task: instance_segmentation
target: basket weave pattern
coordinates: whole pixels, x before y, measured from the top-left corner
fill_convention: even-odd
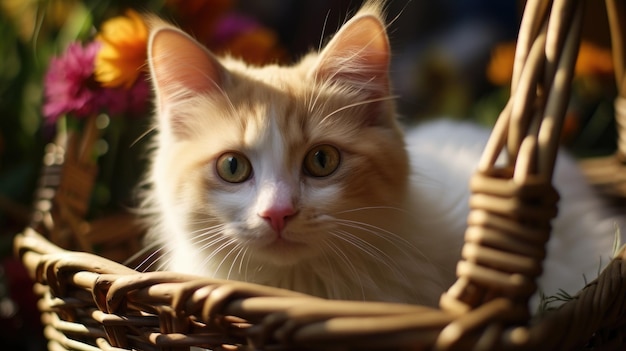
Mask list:
[[[527,301],[536,290],[535,278],[540,274],[552,218],[556,216],[558,197],[551,182],[580,36],[582,2],[566,0],[528,0],[518,40],[510,100],[500,115],[471,184],[470,212],[462,256],[457,268],[458,281],[441,297],[440,309],[420,306],[366,302],[330,301],[284,290],[239,282],[214,280],[165,272],[140,273],[106,258],[108,254],[67,251],[51,243],[84,251],[94,251],[93,232],[96,225],[83,220],[90,189],[95,168],[71,166],[88,163],[85,152],[72,147],[57,155],[44,172],[37,215],[33,225],[15,238],[15,249],[35,280],[50,350],[187,350],[192,346],[214,349],[276,350],[297,349],[471,349],[500,350],[574,348],[619,349],[626,341],[626,250],[622,250],[598,278],[558,310],[531,320]],[[618,1],[607,0],[610,16],[616,60],[622,59],[616,80],[625,86],[621,26],[626,16],[626,6]],[[108,227],[118,239],[128,236],[131,242],[137,243],[134,228],[128,232]],[[497,168],[496,160],[501,153],[508,154],[508,163]],[[616,104],[621,114],[625,111],[623,94]],[[127,245],[129,254],[137,246]],[[88,133],[84,140],[92,140]]]

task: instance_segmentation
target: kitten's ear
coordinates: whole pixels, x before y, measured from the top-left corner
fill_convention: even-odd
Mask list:
[[[227,77],[226,71],[213,55],[194,39],[179,29],[162,23],[157,23],[153,28],[150,35],[148,45],[148,60],[151,76],[157,99],[157,108],[162,112],[178,102],[197,94],[219,92]]]
[[[385,97],[389,94],[390,86],[388,73],[390,57],[390,47],[385,27],[378,13],[360,13],[344,24],[339,31],[320,54],[318,61],[313,70],[314,77],[318,80],[323,80],[355,87],[366,94],[368,99],[373,99]]]

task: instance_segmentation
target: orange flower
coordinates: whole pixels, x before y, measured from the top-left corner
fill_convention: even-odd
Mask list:
[[[234,57],[240,57],[250,64],[257,65],[261,65],[275,62],[279,62],[285,58],[286,54],[280,47],[276,35],[272,32],[266,29],[258,29],[258,30],[243,34],[233,39],[223,51],[228,53]]]
[[[487,68],[487,76],[490,82],[496,85],[505,85],[510,83],[513,71],[513,65],[516,46],[516,42],[511,43],[506,43],[498,45],[493,49],[491,59]]]
[[[598,46],[589,42],[583,41],[581,44],[575,68],[576,75],[584,76],[587,75],[609,75],[613,74],[613,60],[611,51]]]
[[[95,79],[101,83],[104,87],[119,87],[130,88],[136,80],[144,66],[146,61],[146,51],[148,32],[147,27],[140,15],[136,12],[132,10],[128,10],[125,16],[120,16],[110,19],[103,23],[100,32],[95,39],[102,43],[101,49],[98,53],[95,60]]]
[[[596,76],[609,75],[613,73],[613,66],[612,55],[610,50],[605,49],[586,41],[582,41],[580,47],[575,68],[575,72],[576,76]],[[516,44],[514,42],[501,44],[495,47],[492,53],[491,59],[487,68],[487,76],[490,82],[496,85],[505,85],[510,83],[512,75]]]
[[[286,51],[281,47],[278,36],[271,30],[264,27],[252,18],[244,15],[236,14],[231,14],[222,17],[216,24],[212,41],[211,49],[219,55],[228,55],[242,59],[248,63],[256,65],[279,62],[286,58]]]

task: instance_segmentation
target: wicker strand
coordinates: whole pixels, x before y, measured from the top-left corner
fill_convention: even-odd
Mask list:
[[[611,35],[611,43],[613,56],[615,79],[618,90],[623,97],[626,92],[626,50],[626,38],[624,34],[626,31],[626,5],[623,1],[617,0],[606,0],[607,12]]]
[[[611,42],[613,57],[615,80],[618,93],[615,103],[616,122],[618,135],[617,154],[622,161],[626,161],[626,64],[626,36],[624,33],[626,30],[626,5],[623,1],[611,0],[606,0],[606,4],[611,36]]]
[[[626,96],[618,96],[616,99],[614,104],[615,108],[615,112],[616,124],[618,133],[618,137],[617,146],[618,157],[622,159],[622,163],[626,161]]]
[[[570,100],[570,93],[576,59],[578,55],[582,27],[583,7],[583,1],[556,0],[555,4],[556,10],[559,10],[558,14],[566,14],[562,16],[551,17],[548,33],[546,49],[548,64],[554,62],[555,66],[554,71],[550,71],[550,76],[544,77],[548,90],[547,100],[539,132],[537,137],[539,150],[538,155],[539,174],[551,181],[559,145],[563,122],[567,106]],[[553,35],[557,43],[564,42],[559,47],[561,51],[560,56],[556,53],[552,53],[554,46],[550,44],[551,33],[559,33]],[[565,16],[569,21],[563,21]],[[552,21],[553,17],[557,20]]]

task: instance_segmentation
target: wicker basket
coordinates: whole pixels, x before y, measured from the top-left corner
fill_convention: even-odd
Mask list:
[[[15,249],[33,277],[50,350],[188,350],[192,345],[212,349],[447,349],[503,350],[508,349],[623,349],[626,342],[626,251],[621,251],[599,277],[557,310],[532,319],[528,311],[528,299],[536,291],[535,280],[539,273],[558,199],[551,183],[559,135],[568,98],[581,27],[582,0],[529,0],[523,17],[516,54],[511,98],[496,124],[472,184],[471,210],[462,260],[458,263],[458,280],[441,298],[440,309],[386,303],[331,301],[279,289],[238,282],[214,280],[165,272],[140,273],[113,261],[137,251],[140,232],[124,215],[98,223],[83,220],[96,169],[86,155],[97,135],[89,126],[80,141],[76,136],[48,150],[34,223],[15,239]],[[607,0],[616,60],[616,72],[622,95],[626,92],[622,30],[626,14],[626,2]],[[508,152],[513,162],[505,168],[496,168],[495,160],[502,151]],[[98,246],[98,254],[64,250],[51,243],[87,252]],[[625,97],[621,95],[617,103],[623,119]],[[612,158],[612,165],[620,171],[624,166]]]

